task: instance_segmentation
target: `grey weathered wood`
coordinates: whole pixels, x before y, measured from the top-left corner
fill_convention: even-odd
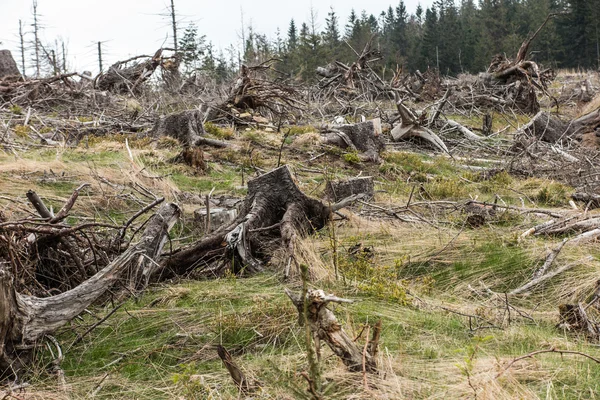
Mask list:
[[[384,148],[384,143],[382,139],[381,119],[376,118],[375,119],[355,124],[333,125],[325,128],[330,132],[326,134],[325,143],[332,144],[342,148],[350,148],[353,150],[361,152],[365,159],[375,161],[379,161],[379,154]]]
[[[353,195],[364,194],[363,199],[366,200],[372,199],[374,195],[374,182],[372,176],[364,176],[366,177],[361,177],[338,181],[331,181],[327,183],[326,191],[329,197],[337,202]]]
[[[364,352],[342,328],[334,313],[327,307],[329,303],[351,303],[352,301],[331,295],[327,295],[321,290],[308,289],[305,300],[301,294],[296,294],[286,289],[285,291],[288,296],[297,309],[299,314],[299,322],[302,326],[304,320],[303,316],[305,311],[305,301],[307,302],[306,307],[306,319],[314,336],[320,340],[325,341],[333,352],[340,358],[350,371],[356,372],[360,372],[364,370],[368,372],[375,372],[377,367],[375,358],[372,355],[376,353],[376,348],[372,348],[370,351]]]
[[[137,244],[131,247],[93,276],[75,288],[57,295],[45,298],[25,295],[16,292],[13,279],[7,262],[0,261],[0,378],[15,377],[27,363],[30,351],[41,338],[55,331],[66,324],[82,312],[87,307],[102,296],[127,271],[131,272],[130,281],[134,287],[138,288],[147,282],[146,277],[150,276],[156,264],[155,260],[161,252],[170,229],[179,218],[180,210],[177,205],[168,203],[163,205],[151,219]]]

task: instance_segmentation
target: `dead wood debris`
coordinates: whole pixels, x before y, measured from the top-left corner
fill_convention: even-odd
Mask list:
[[[293,120],[301,114],[305,104],[300,90],[281,78],[279,72],[274,69],[273,64],[278,60],[270,60],[256,66],[250,66],[242,65],[238,76],[230,88],[226,98],[216,104],[211,105],[206,117],[206,121],[219,122],[232,122],[243,125],[259,125],[268,126],[272,121]]]
[[[317,353],[319,353],[321,340],[326,342],[330,348],[342,361],[351,372],[377,372],[376,357],[381,326],[377,325],[379,329],[374,329],[372,345],[367,347],[366,351],[362,350],[355,342],[342,328],[335,315],[327,306],[331,303],[352,303],[352,300],[345,299],[332,295],[327,295],[321,290],[308,289],[305,298],[300,294],[295,294],[286,288],[285,292],[296,307],[299,314],[299,325],[304,326],[304,315],[306,311],[306,319],[314,336]]]
[[[166,242],[168,232],[179,218],[180,208],[173,204],[164,204],[148,223],[137,244],[131,246],[88,279],[71,289],[56,295],[42,298],[23,294],[16,289],[14,274],[19,272],[20,265],[14,263],[14,258],[3,250],[0,257],[0,380],[11,379],[19,379],[31,360],[32,351],[40,340],[66,324],[81,313],[87,307],[106,293],[119,280],[125,278],[130,289],[136,290],[147,285],[147,278],[155,267],[157,258]],[[4,223],[0,228],[1,237],[6,243],[8,232],[15,232]],[[30,231],[21,222],[25,232]],[[51,225],[46,225],[51,231],[55,228]]]

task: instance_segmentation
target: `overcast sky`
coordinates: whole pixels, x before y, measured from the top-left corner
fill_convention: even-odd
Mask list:
[[[89,70],[97,72],[97,42],[103,40],[104,66],[133,55],[151,54],[163,45],[170,46],[172,42],[168,18],[164,15],[168,13],[169,0],[38,0],[38,12],[43,26],[42,43],[49,43],[61,36],[68,44],[68,59],[70,68],[78,71]],[[363,9],[377,16],[381,11],[398,4],[398,0],[326,0],[322,1],[298,0],[175,0],[176,11],[179,15],[181,32],[189,22],[196,22],[200,34],[204,34],[218,48],[225,49],[231,44],[239,47],[242,22],[242,14],[246,28],[251,24],[256,32],[264,33],[273,39],[278,26],[284,36],[291,18],[295,19],[298,24],[309,19],[311,6],[316,11],[320,28],[324,27],[324,20],[332,6],[340,18],[340,28],[342,29],[352,8],[358,13]],[[18,23],[20,18],[26,26],[27,38],[31,39],[32,0],[0,0],[0,48],[8,48],[18,60]],[[413,14],[419,2],[425,8],[434,0],[405,0],[408,12]]]

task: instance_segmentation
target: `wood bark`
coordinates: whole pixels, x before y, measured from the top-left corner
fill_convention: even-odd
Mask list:
[[[21,74],[15,61],[10,51],[8,50],[0,50],[0,80],[9,77],[15,77],[20,78]]]
[[[382,134],[381,121],[378,117],[372,120],[356,124],[334,125],[326,127],[327,133],[325,139],[325,143],[334,145],[344,149],[349,148],[361,153],[362,157],[366,160],[377,162],[380,160],[379,153],[384,149],[385,145],[382,139]]]
[[[119,279],[129,270],[130,287],[141,289],[148,280],[144,279],[151,274],[156,264],[155,260],[161,252],[167,237],[167,233],[180,216],[180,208],[174,204],[164,204],[151,219],[137,244],[132,246],[96,274],[75,288],[55,296],[44,298],[20,294],[16,291],[13,277],[9,270],[8,262],[0,262],[0,379],[18,378],[21,372],[28,364],[31,351],[39,340],[66,324],[82,312],[87,307],[98,299]]]
[[[176,275],[183,275],[195,269],[202,273],[221,273],[228,267],[235,273],[253,273],[263,269],[264,261],[268,259],[275,249],[283,247],[290,259],[294,258],[295,241],[299,237],[324,227],[333,212],[349,204],[351,198],[329,206],[318,200],[308,197],[299,189],[288,167],[284,165],[248,182],[248,193],[239,211],[239,215],[233,223],[221,227],[213,233],[198,241],[171,254],[162,261],[165,276]]]
[[[534,116],[529,123],[525,125],[521,130],[525,133],[531,135],[543,141],[551,143],[555,143],[574,138],[581,139],[584,134],[591,132],[595,130],[600,130],[600,109],[591,112],[567,122],[561,120],[557,117],[546,112],[541,111]]]
[[[337,202],[353,195],[363,194],[363,200],[369,200],[373,198],[374,194],[374,184],[373,177],[369,176],[361,177],[339,181],[332,181],[327,183],[326,191],[329,197]]]

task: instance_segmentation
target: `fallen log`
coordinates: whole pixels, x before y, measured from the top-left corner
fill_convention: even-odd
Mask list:
[[[101,297],[119,279],[129,271],[130,286],[141,289],[145,283],[145,278],[152,270],[156,258],[160,255],[169,231],[180,215],[179,207],[174,204],[164,204],[151,219],[137,244],[131,247],[93,276],[78,286],[61,294],[44,298],[25,295],[17,292],[8,262],[0,260],[0,380],[19,378],[31,360],[32,351],[40,340],[66,324],[81,313],[86,308]]]

